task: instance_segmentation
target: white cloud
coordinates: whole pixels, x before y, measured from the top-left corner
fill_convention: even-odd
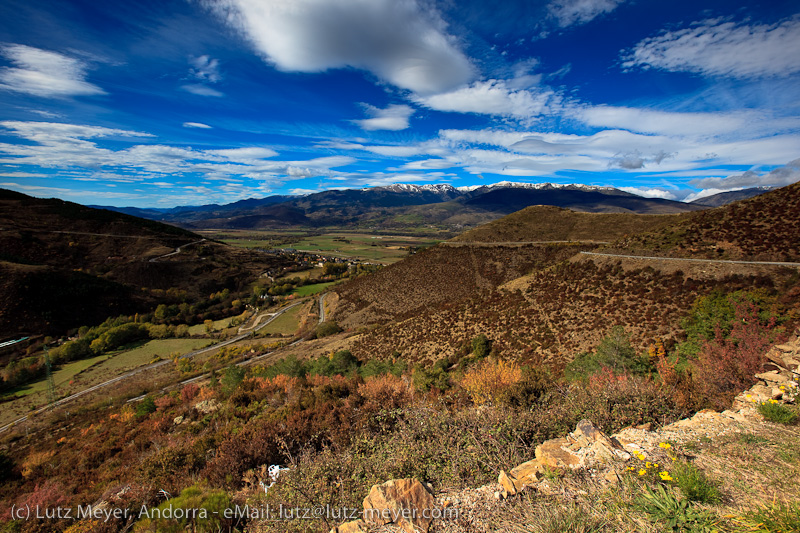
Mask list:
[[[800,181],[800,158],[780,167],[772,170],[766,173],[762,173],[755,170],[749,170],[741,174],[733,175],[723,178],[708,178],[692,180],[690,184],[696,187],[704,189],[714,189],[718,191],[725,191],[744,188],[763,186],[776,186],[780,187]]]
[[[207,125],[207,124],[195,122],[184,122],[182,127],[189,128],[210,129],[212,129],[212,126]]]
[[[413,115],[414,111],[410,106],[404,105],[390,105],[385,109],[381,109],[368,104],[362,104],[366,112],[371,118],[352,121],[363,129],[368,131],[383,130],[399,131],[409,127],[409,118]]]
[[[711,76],[721,76],[739,78],[755,78],[785,76],[800,72],[800,15],[774,24],[740,24],[714,19],[706,20],[693,24],[690,28],[674,31],[668,31],[640,42],[623,57],[623,68],[638,67],[690,72]]]
[[[350,67],[368,71],[390,84],[422,94],[430,94],[450,90],[471,80],[474,75],[474,68],[467,57],[461,52],[455,39],[446,33],[446,25],[436,11],[415,0],[249,0],[204,0],[205,4],[252,42],[257,51],[278,68],[285,71],[314,72]]]
[[[756,120],[752,113],[705,113],[669,112],[638,108],[622,107],[601,105],[601,106],[576,107],[569,113],[590,126],[602,127],[621,128],[636,132],[675,135],[715,135],[737,131]]]
[[[219,155],[234,160],[244,160],[270,158],[279,155],[278,152],[268,148],[262,147],[245,147],[243,148],[210,150],[205,151],[206,154]]]
[[[224,93],[212,88],[206,86],[201,84],[187,84],[182,86],[181,85],[181,89],[193,94],[201,96],[216,97],[223,97]]]
[[[617,6],[626,0],[554,0],[548,7],[548,11],[557,21],[559,27],[567,27],[576,24],[583,24],[588,22],[600,15],[613,11]]]
[[[617,187],[619,190],[640,196],[650,198],[657,198],[676,201],[682,201],[687,195],[687,191],[675,190],[668,190],[660,188],[638,187],[633,187],[623,186],[621,187]]]
[[[94,181],[111,181],[127,183],[157,179],[161,181],[168,175],[196,180],[196,173],[209,179],[230,181],[231,176],[242,176],[252,179],[272,182],[303,177],[332,176],[338,173],[332,169],[356,163],[356,158],[338,155],[297,161],[266,160],[279,154],[270,148],[255,146],[238,148],[197,150],[189,147],[154,144],[135,144],[123,149],[112,149],[99,146],[93,139],[136,137],[153,137],[145,133],[100,127],[53,123],[6,121],[0,124],[13,134],[32,142],[32,144],[14,144],[0,143],[0,164],[29,165],[42,168],[55,168],[75,171],[68,177],[65,172],[59,172],[57,177]]]
[[[557,105],[559,98],[551,89],[542,89],[537,92],[531,89],[517,89],[511,88],[506,80],[492,80],[474,82],[472,85],[449,92],[421,97],[417,97],[417,102],[429,108],[440,111],[485,114],[512,118],[524,121],[529,121],[546,112],[551,111],[553,106]]]
[[[0,88],[42,97],[63,97],[107,94],[101,88],[85,80],[88,65],[84,61],[58,53],[18,44],[0,47],[0,53],[13,63],[16,67],[5,67],[0,70]]]
[[[441,169],[447,169],[458,165],[457,164],[449,160],[437,158],[438,159],[429,159],[409,162],[402,166],[402,170],[418,170]]]
[[[219,69],[219,60],[210,58],[207,54],[202,56],[190,58],[190,63],[193,67],[190,72],[193,77],[199,80],[211,83],[218,83],[221,79],[221,75]]]

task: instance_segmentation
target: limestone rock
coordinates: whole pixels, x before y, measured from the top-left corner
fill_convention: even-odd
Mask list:
[[[756,374],[756,378],[760,379],[770,384],[775,383],[782,384],[789,381],[788,377],[783,375],[778,371],[771,371],[758,374]]]
[[[503,469],[499,475],[498,481],[503,488],[502,496],[506,498],[510,496],[516,495],[522,488],[522,484],[517,480],[515,476],[507,474]]]
[[[511,470],[510,474],[523,483],[528,484],[537,482],[543,478],[545,474],[545,468],[539,460],[534,459],[521,464]]]
[[[334,527],[329,533],[367,533],[368,529],[367,524],[362,520],[356,520],[354,521],[346,522],[337,527]]]
[[[201,401],[194,405],[194,408],[199,412],[203,414],[209,414],[219,410],[222,406],[220,402],[214,399],[207,400]]]
[[[427,533],[432,522],[431,511],[436,504],[432,493],[428,486],[413,478],[395,479],[379,485],[374,485],[363,502],[365,520],[380,525],[395,523],[409,533],[414,533],[414,526]]]
[[[535,448],[535,456],[543,465],[555,468],[575,468],[580,467],[582,462],[580,457],[566,449],[570,446],[570,442],[565,438],[557,438],[546,441]]]

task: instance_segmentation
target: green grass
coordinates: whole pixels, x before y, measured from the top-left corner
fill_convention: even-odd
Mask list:
[[[216,332],[225,329],[229,327],[231,322],[235,317],[229,317],[223,319],[217,320],[213,322],[213,330]],[[207,333],[206,329],[205,324],[197,324],[188,328],[189,335],[204,335]]]
[[[302,297],[313,295],[323,291],[329,287],[341,281],[332,281],[334,282],[316,283],[318,284],[306,285],[295,289],[290,293]]]
[[[722,498],[719,489],[718,484],[713,481],[702,471],[693,464],[681,461],[674,463],[673,468],[672,475],[685,498],[693,502],[712,504],[720,502]]]
[[[63,365],[53,372],[53,380],[56,387],[62,386],[70,381],[73,377],[100,362],[108,358],[105,354],[91,358],[77,361]],[[11,395],[26,396],[32,394],[47,392],[47,381],[45,377],[41,380],[27,384],[7,392],[3,395]]]
[[[776,533],[795,532],[800,531],[800,502],[788,503],[773,503],[770,506],[762,508],[756,511],[751,511],[744,516],[744,521],[747,527],[742,530],[752,533]]]
[[[788,425],[795,424],[798,420],[798,415],[795,409],[779,403],[765,402],[759,404],[757,408],[759,413],[768,421]]]
[[[298,316],[303,306],[299,306],[281,315],[271,322],[257,333],[262,336],[279,335],[292,335],[299,329],[299,321]]]
[[[301,232],[282,232],[278,231],[266,233],[241,231],[233,231],[215,235],[222,241],[232,245],[248,248],[290,248],[340,257],[364,260],[383,263],[393,263],[402,259],[408,255],[407,246],[430,246],[438,242],[430,238],[413,236],[398,236],[378,235],[366,233],[334,232],[310,236]]]

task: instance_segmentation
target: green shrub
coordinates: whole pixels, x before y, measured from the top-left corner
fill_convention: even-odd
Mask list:
[[[341,332],[342,330],[339,325],[335,322],[329,321],[325,321],[319,324],[318,324],[315,330],[316,336],[317,338],[321,338]]]
[[[601,341],[594,353],[582,353],[566,366],[564,373],[565,378],[571,381],[585,379],[603,369],[609,369],[617,373],[627,372],[632,374],[641,375],[649,373],[651,369],[649,361],[637,355],[630,342],[630,338],[622,326],[614,326]]]
[[[641,493],[632,501],[632,506],[637,510],[645,514],[652,522],[665,523],[668,530],[673,531],[704,532],[713,532],[717,521],[711,513],[693,506],[688,499],[680,499],[670,490],[663,485],[658,485],[653,488],[644,485]]]
[[[472,349],[472,353],[476,356],[480,358],[488,356],[490,354],[492,347],[492,341],[484,334],[480,334],[471,340],[471,345]]]
[[[244,368],[233,365],[229,365],[226,369],[220,381],[223,394],[228,395],[232,394],[237,389],[244,379],[246,372]]]
[[[673,464],[673,470],[672,475],[677,485],[686,499],[693,502],[712,504],[718,503],[722,500],[718,484],[709,479],[706,474],[693,464],[681,461]]]
[[[798,420],[797,410],[785,405],[772,401],[760,403],[757,407],[758,412],[768,421],[788,425],[795,424]]]
[[[146,396],[136,407],[136,417],[144,417],[156,411],[156,407],[154,399],[150,396]]]

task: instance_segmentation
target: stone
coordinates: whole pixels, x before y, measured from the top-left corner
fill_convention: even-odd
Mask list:
[[[414,533],[415,526],[426,533],[433,520],[431,515],[435,505],[435,499],[428,486],[413,478],[391,480],[379,485],[374,485],[363,502],[365,521],[380,525],[394,523],[409,533]]]
[[[546,441],[535,448],[535,456],[543,465],[555,468],[569,468],[573,469],[581,466],[581,457],[564,449],[571,444],[566,438],[557,438]]]
[[[177,425],[181,424],[184,420],[185,419],[184,415],[179,415],[173,419],[173,423],[176,425]]]
[[[780,384],[789,381],[789,378],[776,371],[771,372],[766,372],[758,374],[757,373],[755,377],[764,381],[768,383],[778,383]]]
[[[522,484],[517,480],[515,476],[507,474],[504,470],[501,470],[499,476],[498,481],[503,488],[503,497],[507,498],[507,497],[515,495],[522,489]]]
[[[214,399],[208,399],[210,400],[199,401],[194,407],[197,411],[203,414],[209,414],[219,410],[222,406],[220,402]]]
[[[329,533],[367,533],[368,527],[366,523],[362,520],[356,520],[354,521],[346,522],[337,527],[333,528]]]
[[[535,459],[522,463],[510,471],[510,472],[516,479],[525,484],[530,484],[540,481],[545,475],[545,468],[539,460]]]
[[[774,348],[782,352],[789,353],[794,353],[798,350],[797,349],[796,347],[790,344],[785,344],[781,345],[776,345]]]

